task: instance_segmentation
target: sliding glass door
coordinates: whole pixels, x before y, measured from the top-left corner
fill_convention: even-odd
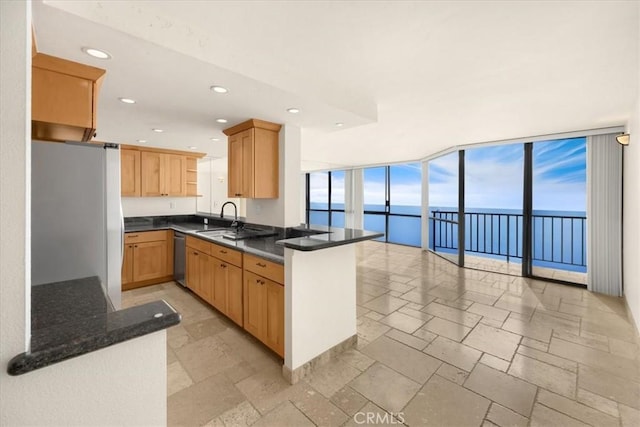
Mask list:
[[[586,229],[586,138],[576,138],[537,142],[533,144],[532,164],[531,271],[532,276],[547,278],[577,283],[586,284]]]
[[[421,165],[417,163],[408,163],[381,167],[367,168],[363,170],[364,220],[364,229],[382,232],[386,235],[378,240],[387,242],[421,247],[421,198],[422,178]]]
[[[524,157],[523,144],[511,144],[465,150],[465,266],[490,271],[520,275],[522,258],[522,235],[523,175]]]
[[[528,277],[538,277],[585,285],[587,267],[586,214],[586,138],[577,138],[473,148],[449,154],[429,161],[429,249],[465,267]],[[460,221],[460,213],[464,211],[464,220]]]
[[[429,239],[428,248],[458,265],[460,261],[459,242],[459,182],[460,152],[454,152],[447,155],[428,161],[429,192],[428,196],[429,202],[428,213]]]

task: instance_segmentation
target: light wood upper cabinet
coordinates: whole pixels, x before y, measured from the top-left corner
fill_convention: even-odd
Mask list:
[[[36,53],[32,58],[32,138],[37,140],[60,141],[72,140],[77,141],[89,141],[94,135],[97,125],[96,115],[98,93],[105,71],[101,69],[40,53]]]
[[[165,154],[165,193],[169,196],[186,196],[187,181],[186,180],[187,168],[186,157],[181,155],[169,154]]]
[[[204,153],[190,153],[177,151],[126,145],[121,145],[121,195],[127,197],[155,197],[170,196],[174,197],[197,196],[197,159],[204,156]]]
[[[198,196],[197,187],[197,157],[186,157],[186,196]]]
[[[228,144],[228,197],[256,198],[277,198],[279,187],[279,133],[281,125],[254,119],[252,119],[223,131],[229,137]]]
[[[186,196],[186,156],[143,151],[141,154],[141,192],[142,196]]]
[[[136,150],[123,149],[121,152],[121,195],[129,197],[137,197],[141,196],[141,171],[140,167],[141,159],[141,153]]]

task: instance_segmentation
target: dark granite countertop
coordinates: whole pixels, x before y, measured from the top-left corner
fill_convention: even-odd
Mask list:
[[[157,301],[126,309],[113,311],[107,301],[98,277],[85,278],[34,286],[31,291],[31,350],[16,356],[9,362],[7,372],[11,375],[18,375],[134,338],[167,328],[180,323],[180,316],[166,301]]]
[[[226,217],[222,219],[209,217],[207,225],[203,224],[203,218],[196,216],[184,216],[180,217],[161,217],[125,218],[125,231],[129,232],[171,229],[238,250],[259,256],[277,263],[284,264],[284,247],[304,251],[311,251],[378,238],[385,235],[382,233],[356,229],[330,227],[319,225],[303,225],[286,229],[255,224],[250,225],[272,230],[276,236],[254,238],[234,241],[220,236],[207,236],[198,232],[207,230],[230,226],[232,219]]]
[[[276,244],[283,246],[283,247],[302,251],[311,251],[318,250],[383,237],[383,233],[358,229],[330,227],[317,225],[296,227],[295,229],[302,232],[306,230],[313,231],[313,234],[306,235],[277,241]]]

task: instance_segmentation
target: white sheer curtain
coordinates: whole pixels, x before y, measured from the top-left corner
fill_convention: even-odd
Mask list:
[[[622,296],[621,277],[621,251],[622,165],[622,147],[615,141],[615,134],[587,136],[587,140],[587,284],[588,290],[615,296]]]

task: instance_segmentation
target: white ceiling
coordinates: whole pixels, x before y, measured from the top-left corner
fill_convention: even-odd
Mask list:
[[[137,139],[146,139],[148,145],[186,149],[192,145],[214,157],[226,156],[226,141],[220,130],[253,117],[302,127],[302,169],[311,170],[415,160],[454,145],[623,125],[628,121],[638,86],[638,1],[570,2],[284,1],[50,1],[33,3],[34,24],[39,51],[108,69],[99,100],[98,139],[135,144]],[[81,53],[81,46],[91,46],[111,52],[113,59],[104,62]],[[215,83],[231,89],[227,95],[215,94],[208,89]],[[136,105],[121,104],[118,96],[137,99]],[[302,109],[296,116],[285,112],[289,106]],[[230,120],[225,126],[214,122],[220,116]],[[167,130],[160,135],[150,131],[156,126]]]

